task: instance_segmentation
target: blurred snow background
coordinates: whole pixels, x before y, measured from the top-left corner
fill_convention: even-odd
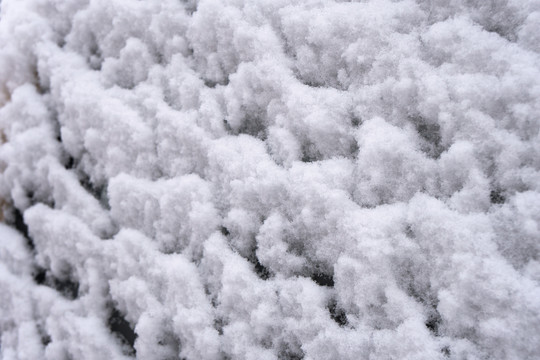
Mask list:
[[[2,0],[0,14],[0,193],[6,225],[0,224],[0,358],[5,359],[281,359],[540,359],[540,0],[378,0],[354,2],[310,0]]]

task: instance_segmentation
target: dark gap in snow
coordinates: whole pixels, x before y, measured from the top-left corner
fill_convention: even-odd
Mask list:
[[[50,336],[46,331],[44,328],[43,324],[40,322],[38,322],[36,326],[38,334],[39,334],[42,345],[45,347],[52,341]]]
[[[42,285],[45,283],[46,279],[46,271],[44,268],[37,266],[35,266],[33,272],[32,271],[33,278],[36,283],[40,285]]]
[[[444,357],[450,357],[451,353],[449,346],[444,346],[443,348],[442,346],[441,353],[442,353]]]
[[[204,85],[209,88],[215,88],[218,84],[217,82],[210,80],[206,79],[202,80],[204,81]]]
[[[58,113],[56,109],[52,109],[51,112],[53,113],[52,116],[55,134],[56,134],[56,140],[60,143],[61,151],[60,161],[63,166],[69,170],[75,168],[77,164],[76,160],[65,148],[63,142],[62,133],[61,129],[62,127],[59,120]]]
[[[59,115],[57,109],[49,107],[48,111],[49,110],[51,114],[51,121],[53,126],[53,130],[55,135],[55,139],[62,145],[61,126],[59,119]]]
[[[226,119],[222,120],[226,131],[231,135],[237,136],[241,134],[249,135],[264,141],[267,139],[267,128],[262,117],[258,116],[255,116],[243,119],[242,125],[237,129],[233,129],[229,123]]]
[[[348,320],[345,312],[342,308],[338,307],[337,301],[335,299],[331,299],[329,303],[328,304],[327,308],[330,314],[330,317],[341,327],[347,326],[348,324]]]
[[[223,335],[223,329],[226,324],[223,318],[221,317],[216,317],[215,321],[214,319],[214,324],[213,324],[215,329],[218,333],[219,335]]]
[[[405,228],[405,233],[406,237],[411,238],[411,239],[416,237],[415,236],[412,226],[409,224],[407,224]]]
[[[63,49],[65,47],[66,43],[65,35],[63,36],[58,36],[57,38],[56,45],[61,49]]]
[[[68,155],[64,165],[66,169],[73,169],[75,164],[75,159],[71,156]]]
[[[351,144],[349,151],[349,153],[353,159],[356,159],[358,155],[359,149],[359,147],[357,141],[353,141]]]
[[[91,194],[97,199],[99,200],[101,196],[101,189],[98,187],[94,186],[89,176],[83,172],[79,172],[78,175],[79,181],[81,185],[85,190]]]
[[[316,148],[315,145],[309,142],[304,142],[306,143],[303,143],[301,148],[302,154],[301,162],[314,162],[318,161],[322,159],[322,155],[320,153]]]
[[[107,185],[98,185],[93,183],[88,175],[80,171],[78,174],[79,181],[82,187],[95,198],[96,198],[104,209],[110,210],[110,207],[107,190]]]
[[[280,345],[278,352],[278,359],[281,360],[301,360],[305,358],[305,355],[302,349],[300,344],[290,344],[284,343]]]
[[[393,271],[400,286],[410,297],[423,306],[427,314],[427,318],[425,322],[425,327],[435,336],[439,336],[440,328],[442,323],[442,319],[437,309],[438,303],[437,293],[432,289],[425,269],[427,265],[421,258],[412,259],[406,256],[393,259]],[[407,225],[405,229],[406,236],[410,238],[416,237],[411,225]]]
[[[441,326],[442,319],[440,315],[436,309],[432,309],[434,310],[429,314],[427,319],[425,325],[428,329],[435,336],[439,336],[440,324]]]
[[[78,298],[79,294],[79,283],[75,281],[68,276],[64,278],[58,278],[52,275],[50,272],[43,268],[36,265],[32,274],[34,280],[37,284],[46,286],[50,287],[54,289],[66,298],[72,300]]]
[[[136,356],[136,349],[134,348],[135,340],[137,339],[137,335],[134,330],[129,323],[122,314],[116,307],[113,307],[110,315],[108,319],[108,326],[111,332],[118,337],[120,341],[124,344],[124,352],[129,356]]]
[[[210,302],[211,306],[215,309],[219,306],[218,298],[217,294],[213,293],[207,283],[204,287],[205,294],[207,298]]]
[[[255,265],[254,266],[255,271],[259,278],[263,280],[267,280],[271,277],[271,273],[266,267],[261,264],[256,256],[254,256],[254,260],[251,262]]]
[[[518,37],[514,29],[519,27],[520,24],[513,23],[512,19],[506,19],[509,21],[503,25],[507,26],[503,26],[500,22],[494,21],[490,24],[479,24],[485,31],[496,34],[500,37],[510,42],[517,42]],[[509,25],[514,25],[513,28]]]
[[[127,90],[133,90],[138,84],[138,83],[132,80],[127,78],[127,76],[123,77],[119,77],[117,81],[114,82],[114,84],[118,86],[120,88]]]
[[[70,279],[69,277],[65,279],[59,279],[50,275],[50,282],[53,288],[55,289],[65,297],[71,300],[76,299],[79,295],[79,283]]]
[[[184,4],[184,8],[187,14],[191,16],[197,11],[198,0],[181,0],[181,4],[182,2]]]
[[[309,87],[316,88],[320,88],[325,86],[325,84],[321,82],[317,82],[313,80],[305,79],[299,74],[295,72],[296,78],[303,84]]]
[[[52,341],[50,336],[49,335],[45,333],[46,334],[41,334],[40,339],[43,346],[46,347]]]
[[[187,50],[186,48],[186,53],[182,52],[182,54],[186,57],[193,57],[193,56],[195,52],[193,46],[188,41]]]
[[[334,281],[333,276],[324,273],[318,272],[311,275],[310,278],[316,283],[320,286],[333,287],[334,287]]]
[[[37,66],[36,64],[33,70],[33,77],[34,75],[36,89],[40,95],[44,95],[50,91],[49,87],[45,85],[42,78],[39,73]]]
[[[258,117],[253,117],[245,119],[242,125],[238,130],[238,134],[245,134],[250,135],[264,141],[267,139],[267,129],[262,118]]]
[[[162,66],[166,66],[167,64],[166,58],[164,54],[154,47],[153,46],[154,50],[153,49],[152,54],[155,60],[156,64],[158,64]]]
[[[233,133],[233,131],[230,125],[226,119],[224,119],[223,122],[224,127],[227,132],[229,133]]]
[[[359,127],[362,122],[362,119],[360,117],[353,114],[351,116],[351,125],[356,128],[357,127]]]
[[[229,79],[227,76],[225,79],[219,80],[214,80],[203,78],[203,81],[206,87],[210,88],[214,88],[219,85],[223,86],[227,86],[229,83]]]
[[[301,342],[298,337],[295,333],[289,333],[288,336],[281,339],[276,343],[270,339],[270,347],[274,346],[277,353],[278,359],[289,360],[289,359],[298,360],[305,358],[305,354],[302,348]]]
[[[220,231],[225,237],[226,235],[226,237],[230,235],[230,233],[228,229],[224,226],[222,226],[220,227]]]
[[[95,35],[92,34],[92,37],[91,42],[88,48],[88,52],[89,54],[87,59],[87,63],[92,70],[99,71],[101,70],[103,61],[103,57],[102,52],[97,42]]]
[[[282,50],[284,54],[290,58],[293,62],[297,61],[297,57],[294,45],[290,43],[283,25],[282,21],[278,20],[279,21],[272,21],[272,27],[274,30],[274,32],[278,37],[282,46]]]
[[[492,204],[503,204],[506,200],[501,190],[492,190],[490,193],[490,200]]]
[[[14,226],[14,228],[20,232],[25,237],[27,244],[28,247],[33,251],[35,250],[35,246],[34,242],[29,235],[28,228],[27,224],[24,221],[24,219],[22,214],[17,208],[13,208],[13,218],[10,225]]]
[[[347,88],[341,84],[338,79],[338,71],[342,68],[336,68],[334,73],[325,79],[323,74],[321,72],[303,75],[299,72],[298,66],[294,66],[293,73],[296,79],[302,84],[311,88],[330,88],[344,91]],[[294,55],[295,62],[298,56]]]
[[[205,286],[205,291],[206,295],[210,298],[210,302],[213,308],[217,308],[219,304],[217,299],[217,295],[215,295],[211,294],[210,290],[206,287]]]
[[[437,159],[441,155],[444,150],[441,145],[440,125],[435,122],[431,122],[424,118],[420,116],[410,116],[409,119],[415,127],[417,132],[424,141],[422,148],[430,157]]]

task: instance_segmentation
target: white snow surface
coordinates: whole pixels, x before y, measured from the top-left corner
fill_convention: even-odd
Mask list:
[[[6,224],[0,224],[0,358],[5,359],[298,359],[442,359],[539,359],[540,351],[540,0],[378,0],[353,2],[322,0],[2,0],[0,14],[0,195],[6,203]]]

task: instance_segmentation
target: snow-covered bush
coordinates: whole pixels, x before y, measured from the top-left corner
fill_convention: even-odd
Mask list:
[[[540,353],[540,0],[379,0],[363,1],[299,0],[1,0],[0,5],[0,191],[6,224],[0,224],[0,358],[5,359],[208,359],[539,359]]]

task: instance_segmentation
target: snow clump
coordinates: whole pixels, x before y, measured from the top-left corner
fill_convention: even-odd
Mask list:
[[[540,357],[540,0],[377,0],[356,2],[317,0],[2,0],[0,7],[0,190],[6,224],[0,224],[0,358],[5,359],[363,359],[532,359]]]

